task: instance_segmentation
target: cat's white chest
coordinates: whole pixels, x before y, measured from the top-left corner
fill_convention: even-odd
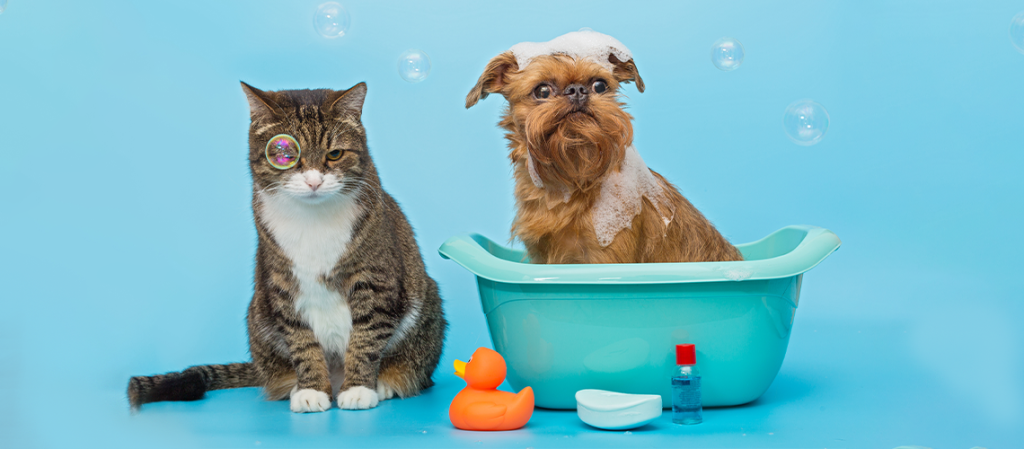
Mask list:
[[[284,195],[261,194],[260,220],[268,227],[273,238],[293,263],[292,271],[299,284],[299,294],[295,302],[296,310],[313,331],[325,354],[344,357],[352,327],[351,313],[346,299],[342,294],[327,287],[321,279],[333,269],[346,250],[352,236],[353,228],[361,213],[361,209],[355,201],[346,197],[319,204],[307,204]]]

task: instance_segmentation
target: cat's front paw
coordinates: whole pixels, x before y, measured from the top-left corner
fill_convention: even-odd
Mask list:
[[[293,389],[290,399],[290,410],[296,413],[321,412],[328,410],[331,406],[331,401],[329,395],[323,392],[311,389],[303,389],[299,390]]]
[[[377,407],[379,400],[377,392],[366,387],[360,386],[354,386],[338,394],[337,402],[340,409],[367,409]]]

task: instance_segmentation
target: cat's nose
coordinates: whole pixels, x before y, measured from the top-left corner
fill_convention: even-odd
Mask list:
[[[314,191],[316,191],[323,181],[320,177],[307,177],[305,181],[308,186]]]

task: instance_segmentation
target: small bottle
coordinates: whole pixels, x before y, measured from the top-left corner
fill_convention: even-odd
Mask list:
[[[676,346],[676,359],[678,367],[676,374],[672,379],[673,401],[673,422],[677,424],[698,424],[702,422],[701,383],[701,376],[696,365],[695,348],[694,344],[681,344]]]

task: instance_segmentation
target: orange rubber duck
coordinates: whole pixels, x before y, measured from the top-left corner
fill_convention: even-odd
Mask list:
[[[456,374],[467,382],[467,387],[457,394],[450,406],[449,414],[452,424],[458,429],[478,431],[491,431],[514,430],[523,427],[531,418],[534,407],[534,394],[530,387],[525,388],[517,394],[495,390],[505,380],[507,366],[501,355],[490,349],[481,347],[475,351],[469,362],[454,361]]]

